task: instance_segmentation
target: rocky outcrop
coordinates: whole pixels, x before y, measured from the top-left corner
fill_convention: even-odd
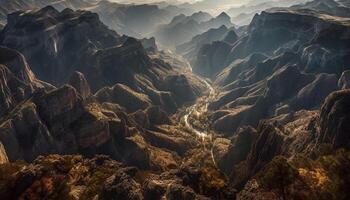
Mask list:
[[[203,86],[202,83],[197,84],[193,84],[193,81],[197,82],[199,80],[190,79],[186,77],[188,76],[181,74],[179,75],[172,75],[166,76],[162,82],[162,86],[161,86],[163,90],[170,91],[174,94],[174,97],[179,106],[187,102],[189,102],[195,100],[200,94]]]
[[[0,103],[1,107],[0,112],[0,117],[14,108],[15,105],[29,97],[36,89],[53,89],[54,87],[48,84],[38,80],[36,78],[29,67],[23,55],[18,52],[14,50],[3,47],[0,47]]]
[[[323,102],[326,97],[332,92],[336,90],[337,90],[337,83],[338,81],[336,75],[322,74],[320,74],[316,76],[315,80],[311,83],[307,85],[299,91],[296,97],[296,98],[291,104],[292,109],[296,109],[297,110],[301,108],[307,109],[311,109],[319,107]]]
[[[77,91],[84,99],[90,96],[91,96],[91,92],[89,84],[86,79],[84,75],[82,73],[75,71],[77,72],[74,72],[70,79],[68,83],[69,84],[74,87]]]
[[[157,47],[155,38],[153,37],[149,38],[145,38],[141,40],[142,45],[147,51],[154,52],[158,51],[158,47]]]
[[[346,71],[344,71],[339,79],[338,84],[338,88],[341,89],[346,89],[350,88],[350,71],[348,70]]]
[[[235,133],[235,136],[231,139],[231,143],[229,147],[228,151],[224,156],[219,162],[219,166],[222,171],[227,174],[229,174],[233,171],[232,166],[234,166],[238,164],[242,161],[246,160],[249,152],[252,147],[252,145],[255,140],[257,136],[257,132],[254,128],[250,127],[243,127]]]
[[[336,149],[341,147],[346,148],[350,148],[350,139],[348,133],[349,128],[348,126],[349,122],[349,118],[348,114],[349,112],[350,94],[350,90],[342,90],[333,93],[327,97],[321,109],[319,125],[320,125],[320,133],[318,137],[318,143],[328,143],[332,144]]]
[[[4,146],[4,148],[10,161],[14,161],[18,159],[32,160],[33,159],[40,155],[45,155],[51,153],[54,148],[52,135],[45,124],[41,120],[35,104],[31,103],[27,103],[20,106],[19,110],[11,115],[13,116],[8,120],[1,122],[0,129],[0,140]]]
[[[127,109],[130,112],[134,112],[140,109],[143,110],[150,106],[151,102],[149,98],[145,95],[141,93],[138,93],[134,91],[130,88],[125,85],[119,84],[117,84],[111,88],[104,88],[98,91],[95,95],[95,96],[99,102],[105,102],[116,103]]]
[[[8,162],[8,158],[6,152],[2,143],[0,141],[0,165]]]
[[[275,72],[272,76],[268,78],[267,82],[267,86],[268,90],[266,91],[265,98],[269,101],[267,102],[272,104],[274,103],[279,102],[280,102],[291,97],[294,95],[304,86],[311,82],[313,78],[311,75],[303,74],[297,69],[297,66],[287,66]]]
[[[162,124],[170,124],[171,122],[170,118],[169,118],[167,113],[158,106],[151,106],[153,107],[149,107],[146,111],[146,113],[149,119],[151,124],[161,125]]]

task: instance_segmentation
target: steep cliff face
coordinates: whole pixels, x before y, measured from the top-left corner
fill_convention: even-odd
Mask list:
[[[36,10],[25,13],[20,11],[13,13],[8,16],[8,22],[1,34],[0,39],[2,45],[18,50],[24,55],[34,72],[40,79],[57,85],[66,82],[71,74],[76,70],[88,68],[83,61],[85,59],[92,56],[94,52],[98,49],[111,47],[120,44],[119,37],[115,32],[110,30],[99,21],[98,15],[87,11],[79,11],[75,12],[69,9],[60,12],[49,6],[40,10]],[[24,36],[20,31],[24,30],[28,33]]]
[[[320,125],[320,134],[318,140],[319,143],[330,143],[336,148],[340,148],[340,147],[344,148],[349,149],[349,140],[348,129],[349,131],[348,123],[349,117],[348,115],[350,91],[348,90],[343,90],[333,93],[329,96],[327,98],[321,109],[319,125]]]
[[[89,84],[86,79],[84,75],[84,74],[81,73],[76,71],[77,72],[74,72],[69,81],[68,84],[74,87],[79,94],[84,98],[89,98],[87,97],[91,96],[91,90]]]
[[[0,117],[1,117],[15,107],[15,105],[29,97],[35,90],[40,89],[50,89],[55,88],[47,83],[40,81],[36,78],[31,70],[28,65],[23,55],[18,52],[14,50],[3,47],[0,47],[0,86],[1,90],[0,95],[1,96],[0,101],[1,108],[0,109]]]

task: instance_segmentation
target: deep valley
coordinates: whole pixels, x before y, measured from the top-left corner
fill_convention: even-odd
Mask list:
[[[208,199],[267,200],[346,200],[350,198],[350,3],[346,0],[305,0],[247,1],[239,7],[230,1],[210,1],[185,2],[172,1],[141,3],[130,1],[119,2],[103,0],[0,0],[0,199],[39,200],[125,200],[204,200]]]

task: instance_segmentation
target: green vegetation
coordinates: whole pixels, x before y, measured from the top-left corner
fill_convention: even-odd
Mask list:
[[[289,186],[295,182],[298,177],[298,170],[288,163],[286,159],[284,157],[280,157],[278,156],[273,159],[268,165],[264,171],[260,174],[260,181],[265,188],[276,191],[277,193],[281,195],[283,200],[287,200],[287,196],[289,195]]]
[[[330,154],[331,151],[325,150],[326,148],[316,154],[320,155],[316,158],[312,159],[306,156],[299,155],[288,161],[283,157],[279,156],[274,158],[256,177],[262,188],[267,191],[272,191],[279,195],[283,200],[290,199],[321,200],[345,200],[350,199],[350,152],[345,150],[339,150]]]

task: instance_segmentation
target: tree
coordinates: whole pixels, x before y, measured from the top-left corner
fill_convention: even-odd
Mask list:
[[[297,169],[295,168],[290,164],[288,162],[285,158],[281,156],[277,156],[271,161],[259,175],[259,180],[262,185],[266,188],[274,191],[280,194],[281,195],[283,200],[287,200],[288,190],[289,186],[294,183],[297,179],[299,174]]]

